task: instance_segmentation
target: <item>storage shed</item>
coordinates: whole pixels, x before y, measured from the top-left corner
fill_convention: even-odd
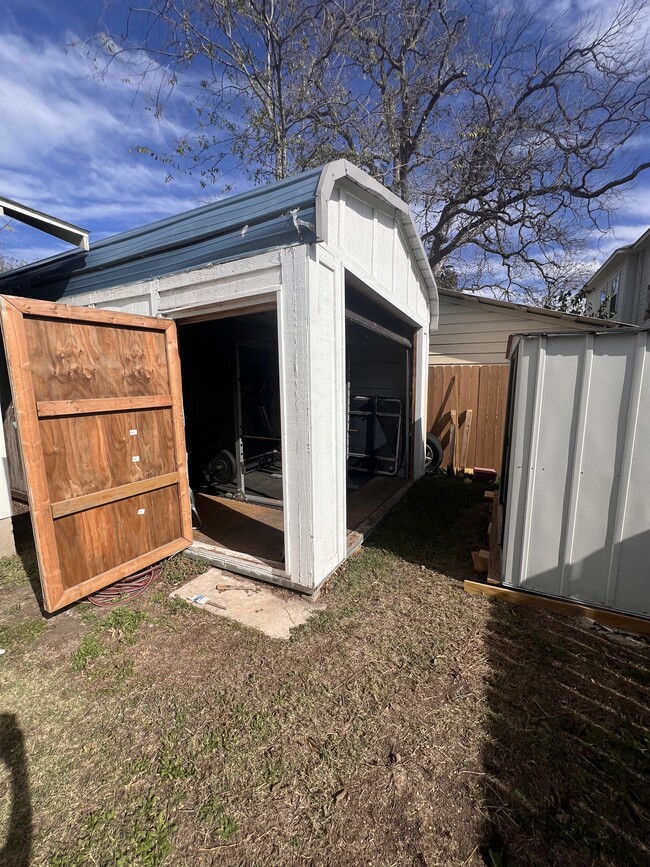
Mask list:
[[[571,600],[621,613],[650,617],[650,423],[650,330],[630,330],[523,336],[514,339],[510,354],[512,368],[505,446],[505,471],[500,493],[501,525],[501,575],[504,585],[560,599]]]
[[[184,547],[226,568],[312,594],[361,542],[366,532],[424,469],[425,415],[429,328],[437,327],[437,288],[407,206],[373,179],[344,160],[97,243],[89,252],[70,252],[1,276],[3,332],[36,542],[46,607],[52,611]],[[14,495],[21,495],[21,469],[10,470]],[[10,395],[4,394],[3,416],[13,413]],[[192,517],[186,470],[196,501]]]

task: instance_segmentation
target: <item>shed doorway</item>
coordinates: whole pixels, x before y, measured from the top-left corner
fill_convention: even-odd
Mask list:
[[[276,310],[268,310],[198,322],[178,323],[189,479],[193,497],[193,533],[195,542],[231,556],[242,556],[283,572],[285,559],[278,339]]]
[[[348,409],[347,472],[347,522],[349,547],[354,547],[382,517],[412,475],[410,468],[413,358],[413,329],[352,286],[346,286],[346,372]]]

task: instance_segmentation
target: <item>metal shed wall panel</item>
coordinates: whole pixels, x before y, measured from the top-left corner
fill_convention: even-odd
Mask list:
[[[650,348],[649,331],[614,332],[522,337],[514,353],[514,387],[509,459],[509,479],[505,497],[503,564],[504,583],[525,589],[640,615],[650,616],[650,424]]]

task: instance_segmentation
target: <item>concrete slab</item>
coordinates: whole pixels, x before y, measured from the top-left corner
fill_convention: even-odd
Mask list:
[[[256,629],[273,638],[288,640],[292,629],[305,623],[310,617],[326,608],[325,603],[317,603],[295,593],[264,585],[258,582],[215,568],[211,569],[172,592],[169,597],[178,597],[212,614],[231,619],[246,626]]]

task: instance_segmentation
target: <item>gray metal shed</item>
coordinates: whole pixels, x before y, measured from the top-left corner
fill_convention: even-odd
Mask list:
[[[502,513],[501,568],[504,585],[632,615],[650,617],[650,331],[630,329],[572,333],[516,336],[510,349],[511,375],[503,479],[500,495]]]
[[[342,159],[282,182],[235,196],[97,243],[88,252],[74,251],[0,276],[0,293],[53,302],[53,314],[61,318],[60,303],[143,317],[174,319],[178,328],[187,446],[204,527],[196,530],[191,550],[226,568],[313,593],[362,540],[364,535],[411,480],[424,472],[425,404],[429,328],[437,326],[438,302],[435,283],[407,205],[363,172]]]

